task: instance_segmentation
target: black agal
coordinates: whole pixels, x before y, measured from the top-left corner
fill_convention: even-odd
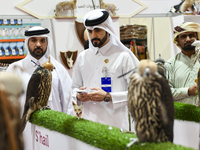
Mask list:
[[[109,17],[109,13],[106,11],[102,11],[103,15],[101,17],[91,20],[86,19],[85,21],[85,25],[88,26],[93,26],[98,25],[102,23]]]
[[[26,30],[25,32],[25,36],[30,36],[37,35],[48,34],[50,31],[46,28],[44,29],[31,31]]]

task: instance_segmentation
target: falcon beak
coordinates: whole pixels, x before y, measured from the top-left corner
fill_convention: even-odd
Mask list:
[[[150,73],[150,68],[149,67],[145,68],[145,69],[143,73],[143,76],[145,76],[149,77]]]

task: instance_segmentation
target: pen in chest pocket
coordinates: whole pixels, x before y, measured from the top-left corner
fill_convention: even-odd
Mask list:
[[[109,76],[108,75],[108,68],[104,66],[103,67],[102,72],[105,77]]]

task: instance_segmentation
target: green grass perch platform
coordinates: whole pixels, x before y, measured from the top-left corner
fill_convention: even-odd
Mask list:
[[[87,120],[81,118],[77,120],[77,117],[71,116],[61,112],[50,110],[44,110],[40,111],[33,113],[30,119],[30,122],[39,126],[42,126],[50,130],[56,131],[60,133],[64,134],[77,139],[91,145],[101,149],[108,150],[126,150],[127,144],[130,143],[130,138],[137,138],[136,134],[128,133],[122,133],[119,128],[109,126]],[[178,103],[175,102],[175,119],[180,120],[191,121],[199,123],[200,113],[200,108],[193,105]],[[128,149],[133,150],[135,149],[140,150],[146,150],[150,149],[155,150],[192,150],[192,148],[188,148],[183,146],[174,144],[169,142],[164,143],[140,143],[137,145],[133,145]]]

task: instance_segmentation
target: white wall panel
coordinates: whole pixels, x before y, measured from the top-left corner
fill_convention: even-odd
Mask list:
[[[171,36],[170,31],[171,33],[170,28],[170,21],[169,17],[164,17],[160,18],[156,17],[158,18],[154,18],[154,27],[155,31],[154,29],[155,41],[154,39],[155,47],[155,59],[159,58],[159,54],[161,54],[161,58],[165,59],[163,60],[167,60],[171,57],[170,54],[170,37],[171,39],[170,34]]]
[[[115,4],[118,9],[118,11],[116,11],[117,15],[126,15],[131,13],[135,11],[140,8],[141,8],[141,5],[137,3],[137,1],[141,2],[146,5],[147,5],[147,8],[138,14],[151,14],[168,13],[171,7],[172,6],[177,4],[180,3],[180,0],[136,0],[138,1],[130,0],[119,0],[115,1],[111,0],[104,0],[104,3],[108,3]],[[24,8],[31,9],[29,10],[35,12],[33,13],[38,13],[39,15],[50,16],[54,16],[54,13],[55,5],[64,0],[33,0],[28,3],[28,4],[24,5]],[[28,14],[24,12],[19,10],[20,9],[15,8],[16,5],[25,1],[26,0],[0,0],[1,6],[3,6],[0,10],[0,15],[26,15]],[[90,0],[77,0],[77,7],[75,11],[76,16],[81,17],[87,12],[93,9],[92,1]],[[97,7],[99,7],[99,0],[94,0],[96,8]],[[70,14],[70,12],[67,13]]]

